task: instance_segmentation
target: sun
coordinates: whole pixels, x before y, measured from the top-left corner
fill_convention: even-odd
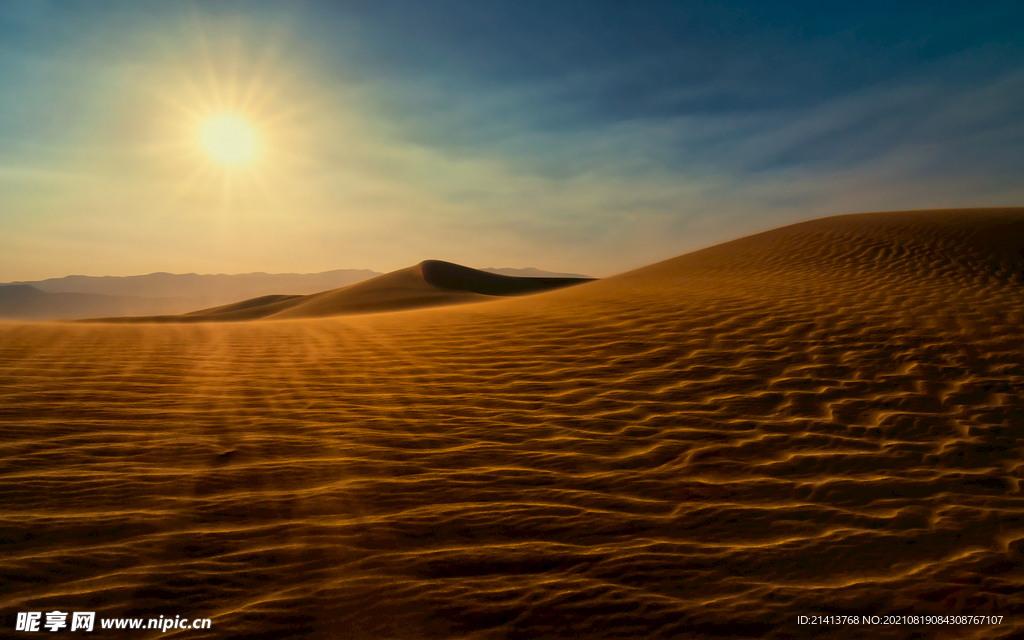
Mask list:
[[[204,121],[201,128],[201,140],[203,148],[211,159],[225,166],[234,166],[249,163],[255,158],[258,148],[258,142],[255,130],[245,119],[234,115],[225,114],[212,117]]]

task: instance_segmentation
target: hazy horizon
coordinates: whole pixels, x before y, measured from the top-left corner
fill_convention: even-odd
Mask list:
[[[433,258],[476,267],[528,267],[606,277],[714,244],[804,220],[843,213],[935,208],[1020,206],[1024,201],[1024,123],[1023,7],[996,1],[982,11],[954,3],[875,3],[837,9],[812,3],[565,3],[443,1],[426,6],[396,0],[376,2],[4,2],[0,11],[0,282],[28,282],[76,274],[126,276],[156,273],[316,273],[340,269],[366,269],[384,273]],[[210,129],[224,117],[238,120]]]
[[[32,280],[28,280],[0,282],[0,285],[11,284],[28,284],[52,280],[62,280],[72,278],[87,278],[91,279],[112,278],[141,278],[153,276],[197,276],[202,277],[211,276],[215,277],[222,276],[230,277],[241,276],[298,276],[321,275],[337,272],[369,272],[375,275],[383,275],[383,272],[368,269],[352,268],[343,268],[309,273],[285,272],[272,273],[263,271],[258,271],[242,273],[201,273],[191,272],[185,273],[157,272],[121,275],[69,274],[62,276]],[[499,267],[487,266],[489,267],[470,267],[481,271],[502,272],[510,272],[505,275],[527,275],[513,272],[536,272],[541,277],[548,275],[565,275],[591,277],[586,274],[571,274],[538,269],[534,266],[518,267],[511,267],[507,266]]]

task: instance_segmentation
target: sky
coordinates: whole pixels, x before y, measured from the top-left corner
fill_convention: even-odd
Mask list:
[[[605,277],[745,235],[812,218],[867,211],[1023,205],[1024,186],[1024,4],[1018,2],[700,2],[568,0],[181,1],[3,0],[0,11],[0,283],[80,274],[311,272],[357,267],[386,272],[435,258],[476,267],[526,267]],[[208,140],[211,121],[227,117],[244,124],[253,152],[237,162],[225,162]]]

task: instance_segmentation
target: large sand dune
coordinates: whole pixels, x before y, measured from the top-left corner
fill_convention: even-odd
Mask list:
[[[314,638],[1009,638],[1024,622],[1024,219],[1020,209],[845,215],[773,230],[583,286],[477,304],[290,321],[170,324],[0,324],[2,610],[9,629],[16,611],[97,611],[100,617],[211,617],[211,631],[94,633],[100,637]],[[1003,615],[1002,624],[799,625],[798,615]],[[336,308],[327,295],[310,301],[307,315]]]
[[[545,277],[522,277],[502,275],[435,260],[426,260],[415,266],[382,275],[353,285],[309,295],[269,295],[176,316],[116,318],[102,318],[98,321],[137,322],[190,322],[309,318],[364,313],[372,313],[491,300],[495,297],[524,295],[590,282],[591,278]]]

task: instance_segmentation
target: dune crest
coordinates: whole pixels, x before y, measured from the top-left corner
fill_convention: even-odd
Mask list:
[[[435,260],[427,260],[418,265],[424,279],[427,283],[439,288],[457,291],[463,291],[491,296],[516,296],[562,288],[591,281],[593,278],[561,277],[529,277],[511,276],[473,269],[452,263]]]

